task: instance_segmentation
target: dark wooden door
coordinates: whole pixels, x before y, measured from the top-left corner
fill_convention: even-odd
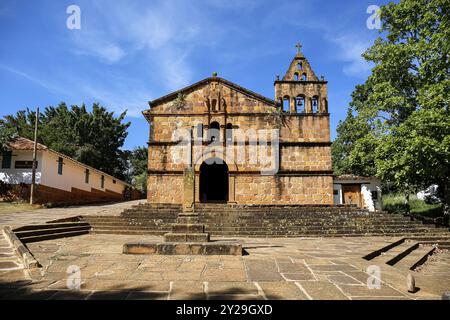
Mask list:
[[[355,204],[359,207],[361,207],[361,186],[358,184],[343,184],[342,187],[344,203],[347,204]]]

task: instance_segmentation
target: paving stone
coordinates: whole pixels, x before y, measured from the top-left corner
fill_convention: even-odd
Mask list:
[[[59,291],[55,290],[26,290],[26,291],[22,293],[18,293],[17,298],[17,299],[24,300],[45,300],[52,299],[52,297]]]
[[[315,276],[311,273],[282,273],[282,275],[285,279],[289,281],[302,280],[316,280]]]
[[[87,279],[81,286],[81,290],[93,290],[97,291],[112,290],[118,290],[137,291],[135,290],[144,291],[169,291],[169,281],[129,281],[101,280]]]
[[[298,263],[278,263],[279,271],[282,273],[310,273],[310,271],[304,264]]]
[[[399,296],[402,297],[406,295],[394,289],[383,284],[381,285],[380,289],[370,289],[366,286],[362,286],[342,285],[340,284],[339,286],[344,293],[349,296],[354,297],[363,296],[363,297],[367,296],[390,297],[397,297]]]
[[[258,289],[253,282],[208,282],[207,289],[208,295],[228,295],[232,294],[236,295],[249,294],[257,295],[259,293]]]
[[[167,300],[168,298],[168,293],[166,292],[129,292],[131,293],[127,296],[126,300]]]
[[[262,296],[258,295],[212,295],[207,297],[210,300],[264,300],[264,298]]]
[[[91,292],[81,291],[77,291],[61,290],[52,295],[50,299],[53,300],[85,300],[86,298],[90,293]]]
[[[328,279],[334,283],[339,284],[358,285],[366,285],[361,282],[347,275],[328,275]]]
[[[367,280],[369,279],[369,274],[366,273],[361,271],[347,271],[343,273],[349,276],[354,278],[359,281],[365,285],[367,284]]]
[[[0,270],[8,270],[17,269],[21,268],[16,262],[10,261],[0,261]]]
[[[129,292],[127,291],[96,291],[98,292],[94,292],[88,296],[87,296],[86,300],[125,300],[129,294]]]
[[[250,281],[279,281],[283,280],[282,276],[279,274],[277,266],[274,261],[268,260],[249,260],[245,262],[248,277]]]
[[[206,295],[204,291],[202,282],[194,281],[175,281],[172,285],[172,289],[169,296],[169,300],[202,300],[206,299]]]
[[[308,265],[310,269],[314,272],[325,272],[335,271],[339,272],[340,271],[344,272],[351,271],[358,271],[358,269],[357,268],[350,265]]]
[[[162,272],[151,272],[143,271],[139,270],[128,274],[126,279],[129,280],[144,280],[151,281],[160,280],[164,280],[164,278],[162,274]]]
[[[201,281],[247,281],[247,277],[245,271],[241,269],[206,269],[201,275]]]
[[[348,300],[349,298],[340,291],[336,286],[329,282],[323,281],[296,281],[306,292],[313,300]]]
[[[181,280],[182,281],[199,281],[202,277],[201,271],[195,272],[185,272],[173,271],[169,271],[167,272],[162,272],[161,274],[164,280],[173,281]]]
[[[308,298],[294,283],[278,282],[258,282],[258,284],[262,289],[267,299],[272,300],[282,299],[285,300],[308,300]]]

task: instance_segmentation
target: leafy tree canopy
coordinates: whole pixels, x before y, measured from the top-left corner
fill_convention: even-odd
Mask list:
[[[450,151],[448,143],[449,135],[449,124],[450,64],[449,60],[450,38],[450,2],[446,0],[401,0],[398,4],[392,3],[382,7],[380,16],[382,23],[381,35],[362,56],[375,65],[366,82],[355,89],[346,119],[337,128],[338,137],[333,143],[333,160],[336,173],[374,174],[397,185],[400,189],[409,190],[425,187],[430,184],[438,184],[445,204],[444,210],[449,211],[450,200],[444,194],[450,194],[449,167]]]
[[[56,107],[47,107],[39,116],[39,122],[38,141],[48,147],[121,179],[125,179],[125,172],[127,164],[126,153],[121,149],[127,136],[127,130],[131,123],[123,123],[126,111],[116,117],[113,112],[109,112],[103,107],[98,104],[94,104],[90,112],[86,109],[85,105],[68,107],[65,103],[61,103]],[[14,115],[9,115],[0,120],[0,128],[1,136],[9,137],[16,135],[34,140],[34,120],[36,115],[34,111],[27,109],[19,111]]]

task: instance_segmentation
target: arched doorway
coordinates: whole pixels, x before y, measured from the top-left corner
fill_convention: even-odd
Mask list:
[[[228,166],[222,159],[218,158],[210,158],[201,164],[200,169],[200,202],[221,202],[226,203],[228,200]]]

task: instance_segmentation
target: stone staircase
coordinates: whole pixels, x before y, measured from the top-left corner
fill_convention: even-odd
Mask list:
[[[139,204],[123,211],[120,216],[97,216],[91,215],[82,217],[82,221],[89,223],[92,226],[91,233],[104,234],[150,235],[163,235],[171,231],[171,226],[175,223],[179,213],[182,209],[181,205],[163,204]]]
[[[369,261],[375,265],[379,265],[386,264],[402,271],[414,270],[421,265],[435,252],[437,248],[442,249],[448,249],[448,244],[450,240],[450,235],[442,235],[436,236],[403,238],[384,247],[375,250],[362,258]]]
[[[29,225],[17,228],[13,230],[15,234],[20,240],[24,244],[28,243],[61,238],[76,236],[90,233],[91,226],[87,222],[81,221],[80,217],[71,218],[55,221],[51,221],[47,223],[43,224],[35,225]]]
[[[205,231],[214,236],[282,237],[305,237],[328,236],[376,236],[391,235],[413,237],[422,237],[426,240],[433,241],[438,238],[442,238],[449,234],[447,228],[437,228],[431,225],[425,225],[418,221],[414,221],[409,217],[384,213],[372,213],[354,206],[337,206],[319,205],[315,206],[299,205],[238,205],[216,204],[196,204],[196,211],[199,216],[199,223],[205,224]],[[124,211],[120,216],[82,216],[81,221],[89,223],[92,227],[91,232],[96,233],[123,234],[162,235],[170,231],[181,209],[181,205],[163,204],[140,204]]]
[[[21,270],[25,267],[23,265],[15,254],[13,246],[7,241],[3,233],[3,232],[0,231],[0,272],[5,271],[17,270]]]

